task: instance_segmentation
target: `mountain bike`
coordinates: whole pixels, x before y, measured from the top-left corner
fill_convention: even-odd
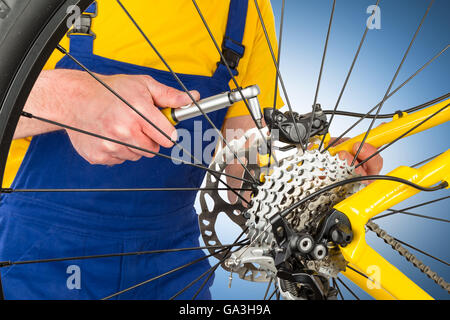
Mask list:
[[[237,89],[228,93],[245,102],[255,121],[255,127],[240,138],[232,141],[223,141],[217,147],[213,161],[209,166],[176,159],[181,165],[194,166],[207,171],[203,187],[197,188],[201,209],[199,221],[204,246],[196,248],[153,249],[145,252],[126,252],[75,257],[46,257],[31,261],[5,261],[0,264],[1,268],[34,263],[50,263],[134,255],[144,255],[191,250],[205,250],[209,252],[202,260],[213,257],[218,260],[210,269],[195,280],[205,285],[219,267],[244,280],[269,283],[264,298],[279,297],[296,300],[333,300],[343,296],[339,284],[351,291],[339,276],[343,275],[376,299],[431,299],[430,295],[365,243],[366,232],[371,231],[446,291],[450,292],[449,283],[421,261],[409,249],[417,250],[448,266],[447,262],[433,256],[386,233],[373,221],[392,214],[421,215],[410,213],[409,209],[448,199],[443,197],[400,210],[391,208],[420,192],[432,192],[449,188],[450,150],[409,167],[402,166],[385,175],[359,176],[354,170],[363,164],[348,163],[337,156],[339,151],[350,151],[355,142],[368,143],[378,148],[375,156],[401,139],[450,121],[449,93],[425,103],[390,114],[380,113],[385,102],[446,50],[448,46],[399,86],[394,88],[394,82],[434,1],[430,2],[390,85],[382,100],[365,114],[339,110],[340,102],[368,31],[368,25],[357,49],[335,107],[324,111],[318,103],[318,93],[336,1],[330,1],[332,8],[315,99],[311,113],[300,115],[293,112],[279,66],[279,55],[269,41],[258,3],[250,0],[256,6],[276,70],[275,89],[283,92],[289,110],[284,114],[274,107],[265,109],[263,115],[250,106],[255,95],[248,96],[236,82]],[[89,73],[88,69],[58,43],[67,32],[68,7],[77,6],[83,11],[91,4],[91,0],[25,0],[17,1],[0,0],[0,179],[3,175],[15,129],[20,117],[26,117],[123,145],[157,156],[164,155],[47,119],[23,111],[23,107],[37,77],[55,48],[68,57]],[[222,213],[243,230],[232,244],[222,244],[216,228],[217,217]],[[71,192],[78,197],[84,192],[128,192],[123,189],[70,189],[18,189],[2,187],[1,194],[16,193]],[[354,117],[358,120],[337,138],[331,139],[328,130],[336,116]],[[365,119],[372,119],[367,132],[342,142],[348,132]],[[117,1],[136,27],[136,32],[141,32],[144,40],[158,53],[157,49],[126,9],[126,1]],[[241,177],[227,174],[226,167],[235,161],[245,169]],[[157,189],[134,189],[141,192],[182,191],[188,189],[181,186],[170,190],[162,186]],[[161,273],[161,277],[183,271],[198,260]],[[150,279],[104,298],[109,299],[149,283]],[[201,102],[193,100],[192,108],[197,108],[204,117],[209,117]],[[193,0],[193,4],[208,31],[209,27],[197,3]],[[231,178],[242,182],[239,188],[229,187],[227,183]],[[220,55],[224,58],[216,39],[209,33]],[[383,124],[374,128],[376,119],[389,119]],[[445,219],[421,216],[447,223]],[[186,287],[171,297],[176,298]],[[260,121],[264,117],[266,127]],[[271,285],[274,291],[269,295]],[[169,67],[175,78],[180,81]]]

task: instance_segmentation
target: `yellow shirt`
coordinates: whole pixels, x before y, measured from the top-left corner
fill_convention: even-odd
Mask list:
[[[217,67],[220,56],[191,0],[126,0],[124,5],[175,72],[195,75],[212,76]],[[98,16],[93,19],[92,30],[96,35],[94,43],[94,54],[115,60],[167,71],[164,65],[116,2],[111,0],[98,0]],[[243,42],[245,53],[239,64],[236,80],[242,87],[257,84],[261,89],[260,101],[262,108],[273,106],[274,87],[276,72],[254,2],[249,0],[246,26]],[[229,0],[196,0],[217,42],[221,46],[228,20]],[[11,184],[18,170],[30,140],[14,140],[8,159],[3,187],[7,187]],[[277,52],[275,25],[272,8],[269,0],[258,0],[261,11],[274,51]],[[243,102],[239,102],[228,109],[227,117],[234,117],[249,114]],[[53,69],[58,61],[64,56],[56,50],[47,63],[45,69]],[[64,48],[69,49],[69,39],[65,36],[60,43]],[[278,108],[282,105],[282,100],[278,97]],[[234,82],[230,82],[230,87],[235,88]]]

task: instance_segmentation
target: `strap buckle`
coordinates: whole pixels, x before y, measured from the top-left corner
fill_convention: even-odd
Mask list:
[[[237,68],[239,64],[240,60],[244,55],[245,51],[245,46],[228,37],[225,37],[223,43],[222,48],[223,58],[224,56],[226,62],[231,69],[236,71]],[[221,59],[221,63],[225,64],[223,60],[224,59]]]
[[[95,1],[88,9],[88,10],[92,8],[93,8],[92,12],[85,12],[80,15],[76,20],[74,24],[72,29],[67,33],[68,38],[72,35],[86,35],[91,36],[95,39],[96,38],[96,34],[91,30],[92,22],[93,18],[97,17],[98,13],[98,5]]]

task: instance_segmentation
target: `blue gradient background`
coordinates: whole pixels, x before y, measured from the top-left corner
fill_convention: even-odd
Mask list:
[[[340,105],[340,109],[365,113],[382,99],[429,2],[425,0],[381,0],[381,29],[369,31],[355,68]],[[332,4],[332,0],[301,1],[287,0],[284,36],[282,47],[281,70],[294,110],[303,113],[309,112],[312,106]],[[338,0],[318,102],[326,109],[333,108],[365,28],[366,19],[370,16],[366,12],[367,6],[375,4],[377,0]],[[436,0],[421,30],[395,83],[394,88],[406,79],[448,44],[450,39],[450,21],[447,16],[450,11],[450,0]],[[445,260],[450,260],[448,227],[445,223],[398,214],[378,221],[380,226],[396,237]],[[446,52],[384,104],[382,114],[418,105],[448,92],[448,73],[450,69],[450,54]],[[448,149],[449,143],[450,124],[447,123],[399,142],[382,153],[386,162],[382,173],[387,173],[400,165],[411,165]],[[216,279],[211,289],[214,299],[262,299],[267,285],[240,280],[235,274],[231,289],[228,286],[228,274],[221,269],[216,272]],[[449,295],[370,232],[367,239],[370,245],[436,298],[448,299]],[[447,200],[410,211],[425,214],[448,219],[450,201]],[[223,243],[230,243],[240,231],[228,221],[220,216],[217,226]],[[432,193],[421,193],[396,207],[401,208],[448,195],[448,190]],[[450,271],[448,267],[418,253],[420,259],[449,281]],[[337,135],[354,122],[354,118],[336,117],[331,129],[332,134]],[[277,26],[280,22],[281,0],[272,0]],[[371,297],[342,277],[347,284],[363,299]],[[351,132],[351,136],[363,132],[370,125],[368,120]],[[340,286],[346,298],[352,298],[346,290]]]

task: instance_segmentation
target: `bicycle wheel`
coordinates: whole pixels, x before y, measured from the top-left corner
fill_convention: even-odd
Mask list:
[[[194,300],[219,267],[245,280],[269,283],[263,298],[282,297],[286,299],[336,299],[343,296],[338,283],[342,284],[357,298],[355,293],[338,276],[343,273],[367,292],[374,289],[376,298],[429,298],[426,292],[406,278],[401,280],[402,291],[393,292],[392,286],[374,278],[360,261],[348,261],[354,258],[349,252],[363,236],[361,229],[366,226],[448,292],[449,284],[408,251],[406,245],[449,266],[446,262],[388,235],[373,222],[376,214],[388,209],[387,215],[400,213],[419,216],[408,209],[447,199],[442,197],[404,209],[391,209],[392,203],[381,206],[374,195],[384,188],[404,188],[410,197],[417,191],[436,191],[448,187],[445,163],[448,159],[448,151],[429,160],[428,167],[423,167],[423,175],[427,177],[428,171],[439,171],[431,182],[411,178],[408,174],[395,172],[382,176],[359,177],[354,170],[364,164],[346,163],[335,154],[349,148],[350,143],[361,142],[357,155],[366,142],[380,148],[374,156],[400,139],[448,121],[448,94],[427,103],[393,114],[382,114],[381,110],[386,101],[434,60],[446,51],[447,47],[398,87],[394,89],[393,84],[432,5],[431,1],[382,100],[366,114],[339,111],[340,101],[366,38],[368,25],[360,42],[334,109],[322,110],[318,104],[319,90],[337,1],[331,1],[331,11],[312,112],[306,115],[294,114],[279,66],[280,52],[275,52],[269,38],[257,0],[249,1],[257,10],[275,68],[275,98],[278,90],[282,91],[289,110],[286,114],[278,113],[275,107],[265,110],[267,127],[261,128],[257,114],[251,113],[256,126],[239,139],[227,142],[221,135],[222,143],[217,147],[215,158],[209,167],[183,160],[181,165],[194,166],[207,172],[203,187],[198,189],[201,209],[199,221],[204,246],[192,248],[151,248],[147,251],[104,254],[74,257],[46,257],[31,261],[5,261],[0,266],[6,268],[19,265],[134,255],[138,256],[192,250],[208,250],[209,255],[166,271],[157,276],[105,297],[110,299],[182,270],[209,257],[217,257],[217,263],[186,286],[172,293],[174,299],[194,284],[201,284]],[[27,117],[132,148],[158,156],[164,155],[40,117],[36,114],[23,113],[23,108],[34,83],[49,57],[56,48],[87,72],[90,71],[58,43],[68,30],[69,7],[78,6],[82,12],[93,2],[88,0],[72,0],[12,1],[0,0],[0,69],[2,73],[0,80],[0,178],[2,178],[14,133],[20,117]],[[170,191],[166,187],[142,189],[71,189],[69,185],[66,189],[26,189],[2,188],[2,193],[32,193],[70,192],[76,194],[87,192]],[[222,244],[216,226],[218,219],[223,214],[242,230],[238,237],[230,244]],[[331,143],[327,134],[333,119],[338,115],[357,117],[358,121]],[[345,211],[357,207],[349,204],[357,200],[362,212],[371,204],[360,199],[373,199],[380,212],[376,210],[356,228],[357,218]],[[366,133],[337,146],[338,141],[365,118],[373,119]],[[193,0],[193,5],[203,22],[222,58],[228,72],[233,73],[211,32],[199,6]],[[152,49],[157,50],[122,3],[118,1],[124,12],[142,34]],[[232,163],[245,168],[241,176],[234,176],[226,171],[228,165]],[[234,93],[252,110],[248,99],[233,76],[237,89]],[[393,117],[393,121],[382,128],[374,128],[375,120]],[[188,91],[164,58],[158,54],[181,87]],[[238,187],[230,187],[228,178],[242,182]],[[367,187],[361,183],[366,180],[380,180]],[[421,217],[449,223],[445,218]],[[376,16],[378,1],[372,9],[372,16]],[[188,189],[181,186],[171,191],[182,191]],[[193,104],[201,110],[200,105],[193,98]],[[443,170],[433,170],[433,163]],[[280,49],[283,24],[281,22]],[[274,288],[271,296],[269,290],[273,284]],[[112,90],[113,94],[120,99],[120,95]],[[389,269],[396,275],[397,269]],[[325,115],[331,115],[329,122]],[[230,192],[234,201],[228,198]]]

